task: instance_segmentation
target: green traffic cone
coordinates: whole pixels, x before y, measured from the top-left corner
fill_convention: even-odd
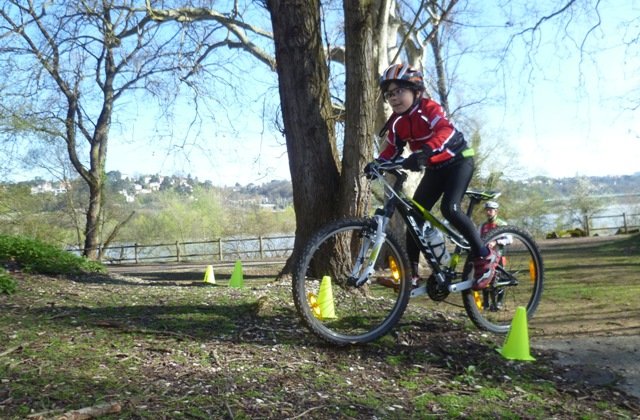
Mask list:
[[[530,348],[529,344],[527,320],[526,308],[521,306],[516,308],[516,313],[505,341],[503,347],[497,350],[504,358],[512,360],[532,361],[536,360],[530,354]]]
[[[335,319],[336,317],[334,307],[334,303],[332,291],[331,278],[330,276],[324,276],[321,282],[318,294],[317,302],[319,306],[320,311],[321,319]]]
[[[237,260],[235,264],[234,270],[231,276],[229,283],[229,287],[241,288],[245,286],[244,285],[242,269],[241,261]]]

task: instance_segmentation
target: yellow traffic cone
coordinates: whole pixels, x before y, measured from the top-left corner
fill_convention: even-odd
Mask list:
[[[231,276],[229,283],[229,287],[242,288],[244,285],[242,268],[241,261],[237,260],[235,264],[234,270]]]
[[[315,294],[311,292],[310,291],[307,295],[308,302],[314,316],[315,317],[319,319],[322,319],[320,308]]]
[[[208,265],[206,268],[203,282],[207,284],[216,284],[215,276],[214,274],[212,265]]]
[[[505,341],[504,346],[497,351],[505,358],[511,360],[532,361],[536,360],[530,354],[530,348],[529,344],[527,320],[526,307],[520,306],[516,308],[516,313]]]
[[[334,303],[332,291],[331,278],[330,276],[324,276],[321,282],[319,290],[317,299],[319,308],[320,308],[321,319],[335,319]]]

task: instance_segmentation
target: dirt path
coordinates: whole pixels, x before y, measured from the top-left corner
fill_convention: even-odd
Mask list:
[[[636,335],[625,336],[593,337],[584,336],[568,339],[536,340],[534,336],[530,340],[532,349],[552,350],[556,357],[556,364],[566,368],[565,378],[571,381],[600,386],[613,386],[624,391],[628,394],[640,399],[640,336]]]

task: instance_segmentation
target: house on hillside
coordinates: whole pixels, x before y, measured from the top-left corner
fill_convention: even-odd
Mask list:
[[[49,181],[45,181],[38,185],[31,187],[31,194],[33,195],[35,194],[52,193],[57,196],[57,195],[66,193],[68,189],[65,182],[59,182],[55,184]]]

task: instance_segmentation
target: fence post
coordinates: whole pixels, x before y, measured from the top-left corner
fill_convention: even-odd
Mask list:
[[[584,223],[586,231],[586,236],[589,237],[590,235],[589,223],[589,219],[588,215],[585,214],[584,217]]]
[[[178,264],[180,261],[181,263],[180,249],[179,245],[179,241],[176,241],[175,245],[176,247],[176,254]]]
[[[219,238],[218,241],[218,255],[219,261],[221,261],[223,260],[222,243],[222,238]]]
[[[137,265],[139,261],[138,259],[138,242],[134,243],[134,256],[135,262]]]
[[[261,234],[258,239],[259,239],[259,254],[261,259],[264,259],[263,246],[263,238]]]

